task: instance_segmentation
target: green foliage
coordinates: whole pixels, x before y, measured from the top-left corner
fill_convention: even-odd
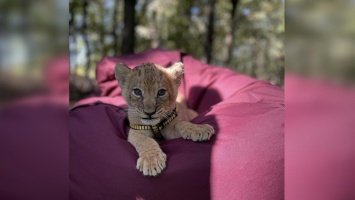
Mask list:
[[[214,38],[212,45],[212,59],[211,64],[228,67],[238,72],[269,81],[274,84],[283,86],[284,68],[284,0],[276,0],[255,1],[247,0],[239,0],[234,17],[231,16],[232,0],[218,0],[215,7]],[[192,55],[198,59],[205,61],[205,46],[207,33],[209,0],[188,0],[184,1],[168,0],[138,0],[136,7],[136,37],[135,52],[140,52],[150,48],[159,47],[172,50],[179,50]],[[71,26],[71,52],[77,52],[72,54],[72,59],[76,62],[71,62],[72,72],[84,73],[88,70],[93,71],[98,61],[104,56],[120,56],[121,33],[123,26],[123,1],[113,0],[90,0],[87,10],[87,26],[85,31],[82,26],[83,6],[84,0],[72,0],[70,6],[76,6],[75,9],[70,9],[77,22]],[[91,53],[89,66],[85,54],[87,47],[82,39],[85,32],[88,36],[89,48]],[[231,45],[231,56],[228,61],[228,44]],[[87,72],[89,76],[93,78],[93,73]],[[114,9],[118,9],[114,17]]]

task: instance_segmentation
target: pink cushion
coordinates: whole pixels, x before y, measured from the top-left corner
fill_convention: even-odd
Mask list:
[[[154,49],[139,54],[124,56],[118,58],[106,57],[97,66],[97,80],[102,92],[100,97],[93,97],[80,101],[70,113],[70,193],[71,199],[215,199],[284,199],[284,155],[283,151],[284,137],[284,113],[283,90],[264,81],[260,81],[227,69],[205,64],[188,55],[175,51],[167,51],[159,49]],[[185,64],[185,76],[179,89],[188,99],[188,106],[196,110],[200,115],[192,121],[196,123],[208,123],[216,128],[216,135],[212,137],[210,141],[197,143],[182,139],[177,139],[159,142],[161,147],[168,157],[166,170],[157,177],[146,177],[135,168],[138,155],[133,146],[126,141],[129,128],[127,122],[127,116],[124,110],[125,103],[121,95],[121,90],[114,76],[114,67],[116,62],[125,62],[130,68],[145,62],[153,62],[165,67],[179,60]]]

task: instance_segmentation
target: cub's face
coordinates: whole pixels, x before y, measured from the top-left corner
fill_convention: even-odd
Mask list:
[[[128,68],[125,64],[120,63],[115,66],[115,75],[122,89],[122,94],[126,101],[129,107],[129,113],[130,117],[139,118],[142,123],[146,125],[156,125],[165,117],[170,114],[175,107],[175,105],[177,94],[177,90],[180,84],[182,74],[183,74],[183,63],[176,63],[170,67],[165,69],[152,63],[144,63],[136,67],[132,70]]]

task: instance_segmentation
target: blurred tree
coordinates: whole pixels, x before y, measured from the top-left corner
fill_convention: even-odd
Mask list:
[[[135,10],[136,0],[125,0],[124,3],[124,27],[122,35],[122,46],[121,53],[124,54],[129,54],[134,53],[135,39],[135,28],[136,24],[135,15]]]
[[[231,10],[230,14],[231,22],[229,33],[227,34],[226,41],[227,54],[226,58],[224,62],[224,65],[228,66],[230,64],[232,56],[233,46],[235,39],[235,31],[237,27],[237,23],[235,14],[238,6],[239,0],[231,0],[232,7]]]
[[[215,5],[216,1],[214,0],[209,0],[209,2],[206,9],[207,10],[206,15],[208,16],[207,33],[207,37],[205,45],[205,49],[206,59],[207,63],[210,63],[212,58],[213,36],[214,38],[214,27],[215,9]]]
[[[88,0],[84,0],[83,3],[83,27],[82,25],[83,33],[83,39],[85,43],[86,49],[86,55],[87,59],[86,68],[85,72],[87,77],[91,66],[91,51],[90,44],[88,36],[89,33],[90,35],[88,28]]]
[[[119,55],[118,41],[118,36],[116,32],[117,28],[119,24],[117,20],[118,10],[119,4],[119,0],[115,0],[113,8],[114,10],[112,17],[112,21],[113,27],[111,34],[113,39],[113,47],[114,55]],[[107,51],[106,49],[103,56],[107,55]]]

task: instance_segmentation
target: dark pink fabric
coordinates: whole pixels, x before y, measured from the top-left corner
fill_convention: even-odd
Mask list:
[[[59,58],[54,58],[44,69],[43,73],[46,85],[46,93],[34,94],[17,99],[7,104],[1,104],[0,109],[0,200],[63,200],[68,199],[69,147],[68,108],[69,110],[68,95],[68,82],[69,62],[68,58],[61,57]]]
[[[48,103],[34,104],[35,103],[17,105],[2,109],[0,113],[0,200],[63,200],[68,199],[68,175],[69,171],[68,120],[68,106],[54,102],[46,102]]]
[[[285,144],[285,154],[287,158],[285,164],[285,198],[291,200],[307,199],[318,200],[355,199],[355,147],[354,143],[355,139],[355,114],[354,110],[355,102],[355,91],[353,87],[348,87],[328,80],[305,77],[289,73],[286,77],[286,97],[287,109],[285,117],[287,121]]]
[[[97,80],[102,92],[100,97],[94,97],[83,100],[70,112],[70,195],[71,199],[147,199],[252,199],[275,200],[284,198],[284,113],[283,90],[264,81],[260,81],[234,72],[228,69],[204,64],[190,56],[176,51],[169,51],[154,49],[138,54],[115,58],[106,57],[97,66]],[[208,123],[216,128],[216,135],[212,137],[210,141],[197,143],[182,139],[177,139],[159,142],[168,159],[166,170],[159,177],[146,177],[135,168],[138,155],[132,145],[126,141],[128,132],[127,117],[125,110],[125,102],[120,95],[121,91],[114,77],[114,67],[116,62],[125,62],[130,68],[145,62],[153,62],[166,67],[179,60],[185,64],[185,75],[180,90],[188,99],[188,105],[199,113],[198,117],[193,120],[194,123]]]

